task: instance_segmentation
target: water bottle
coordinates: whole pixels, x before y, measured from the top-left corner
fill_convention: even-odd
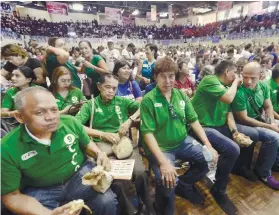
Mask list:
[[[213,160],[213,156],[211,152],[207,147],[206,145],[203,145],[203,154],[205,158],[205,159],[207,162],[211,162]]]

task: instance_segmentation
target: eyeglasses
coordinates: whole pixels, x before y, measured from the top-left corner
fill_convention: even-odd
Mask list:
[[[174,109],[174,108],[173,104],[170,104],[169,107],[169,111],[172,118],[172,119],[176,119],[177,117],[177,115]]]

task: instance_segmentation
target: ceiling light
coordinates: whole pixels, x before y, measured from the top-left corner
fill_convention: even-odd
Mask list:
[[[168,15],[168,13],[166,12],[161,12],[160,15],[160,17],[167,17]]]
[[[75,3],[71,6],[73,6],[73,10],[75,10],[82,11],[83,9],[83,5],[81,4]]]

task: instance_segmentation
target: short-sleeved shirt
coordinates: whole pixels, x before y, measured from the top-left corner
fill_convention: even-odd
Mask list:
[[[72,79],[73,85],[74,86],[78,88],[81,88],[81,81],[78,75],[78,72],[74,65],[69,62],[71,61],[67,61],[64,65],[62,65],[58,62],[57,57],[55,54],[51,54],[47,56],[46,63],[46,69],[50,78],[51,79],[54,69],[60,66],[65,66],[70,71],[72,75]]]
[[[34,58],[27,58],[29,59],[25,62],[24,66],[26,66],[32,69],[33,70],[37,68],[42,67],[41,63],[38,59]],[[14,72],[12,71],[14,70],[18,67],[13,64],[9,62],[7,62],[4,66],[3,68],[9,72],[10,73]]]
[[[14,104],[14,99],[15,95],[19,92],[19,88],[14,87],[10,87],[12,88],[9,88],[4,96],[2,103],[2,108],[6,108],[12,111],[12,110],[16,110],[15,103]],[[37,86],[35,84],[31,84],[31,88],[33,86]]]
[[[186,94],[177,89],[172,89],[171,99],[170,104],[167,100],[162,94],[158,86],[144,96],[140,106],[141,127],[140,128],[143,135],[145,134],[152,133],[155,137],[159,146],[162,151],[169,151],[174,149],[178,147],[181,143],[187,136],[187,122],[191,123],[196,121],[198,118],[189,99]]]
[[[155,65],[155,61],[151,64],[149,64],[148,60],[144,60],[142,66],[142,70],[141,72],[143,77],[150,79],[151,79],[152,75],[152,70],[154,69]]]
[[[142,97],[142,93],[138,84],[136,81],[128,81],[124,84],[119,84],[118,87],[116,94],[118,96],[119,96],[134,100],[137,98]]]
[[[260,117],[254,109],[250,102],[249,103],[248,99],[250,96],[253,100],[259,111],[261,112],[265,100],[269,98],[270,98],[270,92],[268,87],[265,83],[260,81],[257,85],[255,89],[252,89],[246,88],[243,84],[239,87],[233,102],[232,104],[232,108],[233,112],[247,111],[247,116],[256,119]]]
[[[270,96],[274,111],[278,113],[279,113],[279,87],[277,83],[276,83],[274,79],[271,78],[271,79],[266,82],[270,89]]]
[[[186,77],[186,79],[185,83],[183,83],[178,80],[175,81],[175,83],[174,87],[178,89],[187,89],[191,88],[192,91],[195,91],[195,87],[193,83],[189,77]]]
[[[92,79],[93,83],[97,83],[99,80],[100,76],[101,75],[94,70],[95,69],[89,68],[86,67],[85,70],[85,74]],[[92,59],[91,60],[91,64],[97,67],[98,67],[98,64],[100,60],[104,60],[103,59],[102,57],[98,55],[94,55]]]
[[[230,105],[224,103],[219,99],[228,91],[225,85],[220,81],[216,75],[209,75],[204,77],[199,84],[195,94],[191,102],[198,116],[201,125],[209,127],[217,127],[222,126],[226,124],[227,117],[227,113],[231,111]]]
[[[128,119],[130,115],[134,114],[139,108],[139,104],[135,101],[125,98],[119,96],[115,96],[108,104],[102,99],[100,95],[94,99],[94,111],[92,127],[94,129],[106,132],[115,133],[119,132],[120,125],[124,123]],[[82,124],[86,124],[91,118],[92,110],[92,100],[83,105],[78,113],[76,117]],[[94,141],[100,142],[100,138],[94,138]]]
[[[75,89],[71,89],[66,97],[64,98],[58,93],[57,92],[55,96],[59,110],[62,110],[69,105],[72,105],[80,102],[81,101],[85,100],[84,96],[83,95],[81,90],[77,88],[73,88]]]
[[[83,127],[74,117],[64,115],[60,117],[60,122],[57,130],[52,134],[50,146],[43,145],[32,138],[27,132],[24,125],[21,125],[7,135],[2,139],[1,148],[1,195],[4,195],[12,192],[25,186],[40,187],[45,187],[55,185],[68,179],[82,166],[86,159],[84,152],[85,147],[89,144],[90,140]]]

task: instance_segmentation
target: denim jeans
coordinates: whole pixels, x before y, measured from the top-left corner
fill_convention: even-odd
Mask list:
[[[216,179],[214,187],[215,192],[219,193],[220,194],[224,194],[226,193],[226,189],[228,182],[228,177],[233,168],[236,161],[240,153],[240,149],[238,145],[234,141],[229,138],[230,134],[230,132],[227,126],[225,125],[226,126],[214,127],[215,128],[208,127],[204,127],[205,132],[213,148],[218,152],[219,156],[217,164],[217,168],[215,177]]]
[[[187,193],[187,190],[192,189],[192,185],[196,182],[200,180],[209,171],[207,163],[204,158],[202,145],[193,138],[191,136],[187,136],[186,138],[180,145],[177,149],[171,151],[163,152],[165,156],[173,166],[176,159],[179,159],[183,161],[190,161],[191,165],[190,169],[183,175],[179,177],[178,183]],[[155,202],[156,206],[160,209],[163,215],[174,215],[174,203],[175,189],[168,188],[162,185],[161,177],[160,168],[156,159],[151,153],[147,157],[151,167],[155,175],[156,181],[156,187]]]
[[[278,149],[276,159],[274,164],[274,168],[275,167],[279,168],[279,146]],[[275,122],[279,127],[279,120],[275,120]],[[278,134],[278,133],[277,132],[277,134]]]
[[[34,197],[36,199],[44,206],[50,209],[53,209],[57,207],[73,200],[82,199],[84,200],[85,204],[89,206],[96,215],[115,215],[117,208],[116,209],[117,204],[116,195],[109,188],[104,194],[100,193],[94,191],[91,186],[86,186],[82,184],[82,176],[86,173],[92,170],[94,166],[93,162],[87,161],[70,179],[57,185],[48,187],[41,188],[29,187],[23,190],[23,194]]]
[[[238,131],[248,136],[253,140],[253,144],[251,146],[247,147],[242,147],[241,149],[241,153],[240,157],[245,157],[249,159],[246,167],[249,168],[249,163],[250,165],[252,161],[254,145],[259,141],[263,142],[262,143],[256,164],[255,168],[257,172],[261,177],[266,178],[266,177],[271,175],[271,169],[275,161],[278,149],[279,143],[279,134],[272,130],[260,127],[250,127],[242,125],[237,124]]]

